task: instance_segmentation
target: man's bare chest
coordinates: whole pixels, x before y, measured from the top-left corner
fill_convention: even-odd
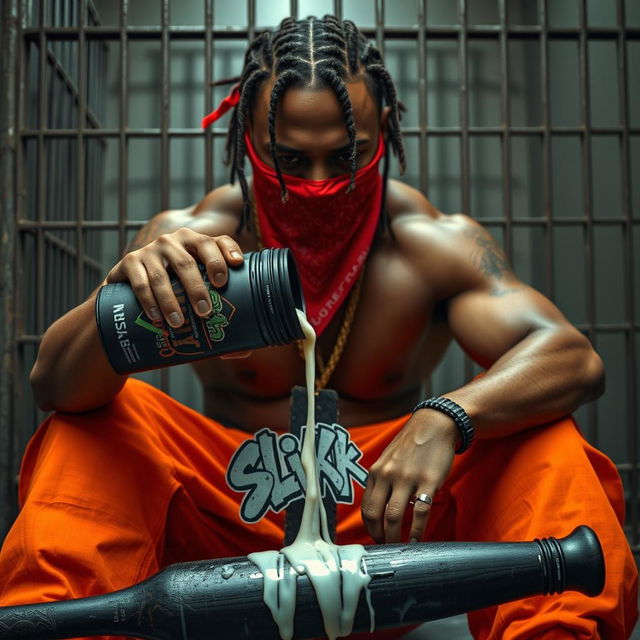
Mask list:
[[[345,311],[348,301],[318,340],[320,360],[333,370],[326,385],[337,390],[344,399],[363,403],[389,400],[419,386],[438,362],[449,340],[448,330],[437,317],[436,308],[428,283],[420,280],[407,264],[400,259],[372,259],[364,276],[361,294],[341,352],[335,364],[331,362],[345,328]],[[249,358],[234,360],[209,360],[195,365],[206,392],[218,395],[224,390],[247,401],[275,401],[289,395],[292,386],[304,384],[303,360],[296,345],[257,350]]]

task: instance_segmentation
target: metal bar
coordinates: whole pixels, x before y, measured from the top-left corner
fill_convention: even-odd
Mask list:
[[[7,504],[11,522],[18,511],[17,498],[17,481],[22,452],[20,432],[28,422],[25,398],[25,385],[15,383],[23,378],[25,367],[25,349],[14,340],[19,333],[25,332],[25,324],[34,318],[32,312],[28,318],[26,287],[15,287],[17,283],[25,281],[25,273],[22,236],[14,225],[13,246],[15,250],[15,267],[13,275],[14,297],[12,303],[14,311],[13,316],[8,318],[9,323],[13,322],[14,346],[11,353],[14,357],[12,382],[13,386],[12,401],[12,415],[10,451],[11,459],[8,467],[9,493]],[[25,17],[22,12],[24,4],[17,0],[11,0],[18,12],[16,44],[17,58],[15,68],[17,82],[7,91],[8,104],[11,104],[10,92],[14,90],[17,97],[17,107],[14,120],[14,129],[17,133],[14,193],[15,197],[15,221],[25,211],[27,204],[25,182],[28,172],[24,170],[27,160],[21,133],[27,119],[26,108],[26,99],[28,88],[28,58],[30,45],[22,38],[22,30],[26,26]],[[33,297],[33,291],[29,290],[28,298],[31,303]],[[2,56],[5,61],[12,58]],[[32,401],[29,408],[33,407]]]
[[[170,39],[186,39],[191,40],[205,37],[204,27],[175,25],[168,28]],[[128,37],[133,40],[160,39],[162,32],[162,26],[129,26],[127,30]],[[120,31],[116,26],[88,26],[86,30],[86,38],[97,40],[118,40]],[[236,40],[251,36],[251,26],[247,28],[232,26],[214,29],[213,34],[214,39]],[[468,25],[464,30],[470,38],[499,38],[501,29],[499,25]],[[520,25],[509,25],[506,31],[510,37],[527,39],[538,39],[542,30],[540,26]],[[428,27],[426,34],[430,39],[451,39],[459,36],[463,27],[447,25]],[[390,27],[382,25],[386,37],[397,39],[415,39],[419,30],[417,26]],[[76,27],[43,27],[45,34],[49,40],[74,40],[77,34]],[[548,28],[547,36],[551,39],[581,39],[582,28],[556,28]],[[617,39],[619,30],[615,28],[601,27],[587,27],[584,32],[592,39]],[[38,40],[39,28],[29,27],[24,30],[24,37],[30,40]],[[626,29],[626,39],[640,39],[640,27],[630,27]],[[367,38],[376,38],[377,27],[364,27],[360,29]],[[255,0],[246,0],[254,9],[254,21],[249,16],[249,22],[255,32]],[[378,4],[384,0],[375,0]]]
[[[89,0],[87,6],[88,13],[88,17],[92,21],[92,25],[98,25],[99,21],[99,17],[96,10],[92,0]]]
[[[631,463],[619,463],[615,465],[618,470],[619,471],[624,472],[628,472],[634,470],[640,470],[640,463],[638,462],[637,462],[633,464]]]
[[[160,169],[161,179],[161,209],[164,210],[168,209],[169,203],[169,181],[170,177],[169,164],[169,139],[168,132],[170,117],[170,82],[169,75],[170,71],[169,60],[169,35],[168,31],[169,17],[169,4],[168,0],[162,0],[161,9],[162,13],[161,20],[162,24],[161,45],[161,112],[160,145],[161,165]]]
[[[162,0],[161,7],[161,23],[162,27],[161,50],[161,92],[161,131],[160,144],[161,166],[161,209],[165,212],[169,207],[169,184],[170,178],[169,155],[169,141],[168,130],[170,119],[170,99],[169,34],[168,30],[169,24],[169,0]],[[164,367],[160,372],[160,388],[166,393],[170,393],[169,386],[169,371]]]
[[[78,222],[69,220],[48,220],[41,223],[33,220],[20,218],[17,222],[17,229],[75,229]],[[82,228],[92,230],[118,230],[120,227],[120,221],[97,220],[84,220],[82,223]],[[149,220],[126,220],[121,223],[125,230],[141,228]]]
[[[51,68],[60,78],[72,94],[77,101],[78,99],[79,90],[73,81],[58,59],[55,53],[47,47],[46,55]],[[86,114],[87,119],[92,126],[96,128],[101,128],[101,124],[98,117],[93,111],[92,109],[85,104]]]
[[[458,34],[458,47],[460,90],[460,133],[461,139],[460,162],[460,169],[462,184],[462,212],[472,216],[470,198],[470,151],[469,128],[468,87],[468,66],[467,62],[468,54],[467,36],[468,32],[467,5],[465,0],[458,0],[458,11],[460,27]],[[473,374],[473,364],[469,356],[465,354],[464,359],[464,380],[470,380]],[[501,225],[504,218],[500,218]]]
[[[427,55],[426,42],[426,34],[427,0],[417,0],[417,17],[419,30],[418,35],[418,81],[419,153],[419,183],[420,189],[425,196],[428,194],[429,182],[428,178],[429,174],[428,139],[427,135],[428,121],[427,80],[427,68],[426,59]],[[433,385],[432,376],[429,376],[423,388],[425,398],[433,395]]]
[[[75,304],[79,304],[85,299],[84,272],[82,259],[85,253],[84,242],[84,235],[82,225],[85,215],[86,176],[85,165],[85,148],[83,133],[86,126],[86,87],[87,83],[86,42],[84,31],[86,27],[86,0],[77,0],[78,20],[78,56],[77,60],[78,66],[78,130],[76,142],[76,168],[77,174],[76,197],[76,242],[78,258],[75,263],[76,271],[76,281]]]
[[[45,263],[48,280],[47,287],[47,303],[45,319],[48,325],[53,322],[55,318],[59,317],[60,311],[64,305],[63,293],[65,289],[63,282],[67,279],[61,276],[65,270],[61,268],[61,264],[66,264],[69,259],[55,248],[50,246],[46,239],[46,234],[44,234],[45,240]]]
[[[629,109],[627,44],[625,34],[625,6],[623,0],[617,0],[617,18],[620,29],[617,46],[617,68],[619,93],[620,115],[623,131],[621,139],[622,202],[625,221],[623,228],[624,260],[625,318],[631,328],[635,326],[634,250],[631,179],[630,171],[631,165],[629,130]],[[636,357],[636,340],[635,331],[631,330],[626,333],[627,413],[628,422],[627,429],[627,444],[631,467],[629,481],[629,492],[632,499],[628,514],[631,526],[631,544],[638,544],[640,540],[638,493],[639,489],[638,458],[638,437],[637,428],[638,410],[636,392],[637,368]]]
[[[501,94],[500,101],[501,109],[502,131],[500,139],[502,148],[502,164],[503,186],[502,193],[504,218],[504,239],[503,243],[505,252],[511,263],[513,258],[511,188],[511,171],[510,128],[509,71],[509,61],[507,31],[507,9],[505,0],[499,0],[499,17],[501,29],[499,42],[501,75],[500,90]]]
[[[47,116],[46,93],[43,89],[46,85],[46,41],[42,21],[40,25],[38,73],[39,92],[38,97],[38,125],[40,133],[37,140],[37,153],[38,157],[37,172],[37,220],[42,223],[46,218],[45,214],[46,202],[46,182],[47,168],[45,162],[45,142],[41,132],[47,128]],[[43,332],[45,323],[44,315],[45,283],[44,254],[43,232],[39,231],[37,241],[36,270],[37,275],[36,284],[36,324],[38,332]],[[45,0],[39,0],[40,10],[40,17],[44,16]]]
[[[43,131],[36,129],[25,129],[22,133],[23,138],[37,138],[40,134],[47,138],[64,137],[75,138],[78,130],[62,128]],[[511,137],[518,136],[545,135],[545,126],[512,126],[510,130]],[[482,127],[468,126],[467,131],[475,136],[495,136],[500,135],[504,132],[501,126],[488,126]],[[198,128],[167,128],[170,137],[202,137],[202,131]],[[549,128],[549,132],[561,136],[574,136],[583,134],[584,129],[580,127],[554,126]],[[462,134],[460,127],[428,127],[428,136],[449,136]],[[158,136],[161,132],[161,128],[140,128],[136,129],[126,129],[127,137],[143,137]],[[87,129],[84,133],[84,137],[110,137],[117,138],[121,129]],[[623,131],[622,127],[609,126],[611,127],[595,127],[591,129],[592,136],[622,135]],[[417,127],[402,127],[403,136],[418,137],[422,134],[419,126]],[[226,129],[210,127],[213,137],[226,137]],[[640,127],[629,127],[628,132],[632,135],[640,135]]]
[[[470,193],[470,184],[469,179],[470,175],[469,128],[468,89],[468,71],[467,58],[468,54],[467,39],[467,9],[466,0],[458,0],[458,11],[461,28],[458,33],[459,53],[460,102],[459,108],[461,144],[461,151],[460,156],[461,164],[460,169],[462,181],[462,211],[471,216]]]
[[[101,270],[102,268],[100,262],[82,253],[78,252],[77,244],[74,246],[57,236],[48,231],[44,231],[43,236],[44,236],[45,244],[55,248],[67,257],[73,258],[75,262],[80,262],[84,268],[84,266],[89,266],[97,270]],[[65,281],[69,279],[60,276],[60,280]],[[64,298],[65,302],[68,299]],[[58,302],[57,300],[53,302]]]
[[[419,174],[420,178],[419,183],[422,193],[426,195],[428,192],[428,142],[427,135],[428,119],[427,88],[426,41],[425,32],[426,28],[427,0],[418,0],[417,5],[417,16],[419,28],[418,37],[418,59],[417,63],[418,73],[418,98],[419,102],[418,106],[419,110]]]
[[[250,43],[255,37],[256,35],[256,9],[255,0],[247,0],[247,6],[248,28],[245,30],[241,30],[240,36],[245,35]],[[217,32],[214,32],[214,39],[218,38]]]
[[[214,20],[214,5],[213,0],[205,0],[205,72],[204,76],[205,113],[209,113],[213,110],[212,94],[210,82],[214,81],[213,74],[213,65],[214,45],[212,35]],[[205,159],[205,178],[204,182],[205,194],[212,190],[214,183],[214,164],[213,159],[214,145],[213,134],[208,128],[204,131]]]
[[[546,256],[548,260],[545,277],[545,293],[553,300],[555,296],[554,264],[552,206],[553,201],[551,171],[551,125],[550,102],[549,60],[548,31],[548,0],[540,0],[540,22],[542,29],[540,37],[540,55],[541,73],[542,119],[543,137],[542,141],[543,155],[542,159],[543,165],[543,201],[545,224],[544,232]]]
[[[125,133],[128,127],[128,58],[129,50],[127,30],[128,18],[128,0],[121,0],[120,5],[120,55],[119,78],[120,90],[118,134],[118,223],[117,221],[119,254],[123,255],[127,241],[126,234],[127,208],[127,184],[126,180],[128,173],[128,139]]]
[[[581,137],[582,145],[582,181],[584,209],[587,219],[584,226],[585,238],[586,277],[587,285],[586,299],[587,303],[587,315],[589,327],[588,336],[592,343],[596,342],[595,321],[595,284],[593,250],[593,212],[591,178],[591,174],[590,107],[590,90],[588,74],[588,42],[586,32],[586,0],[579,0],[581,33],[579,38],[581,103],[581,123],[583,130]],[[598,447],[598,425],[596,403],[590,403],[588,410],[590,432],[590,440],[594,446]]]
[[[290,16],[291,16],[297,19],[298,17],[298,1],[296,0],[289,0],[290,6]]]
[[[334,3],[334,8],[333,12],[336,17],[340,19],[343,19],[343,0],[334,0],[333,5]]]
[[[0,201],[0,238],[9,240],[0,242],[0,270],[4,274],[0,281],[0,309],[4,318],[0,325],[0,447],[0,540],[4,539],[14,515],[15,501],[12,454],[15,440],[14,432],[12,386],[15,370],[14,314],[13,310],[15,243],[16,234],[15,223],[17,216],[16,205],[15,172],[16,150],[17,144],[15,123],[17,115],[16,102],[17,72],[13,62],[19,55],[19,24],[17,0],[8,0],[3,2],[0,16],[2,21],[0,93],[4,97],[0,106],[0,191],[5,195]]]
[[[381,54],[383,59],[385,55],[385,31],[384,27],[385,5],[384,0],[375,0],[375,35],[376,45]]]

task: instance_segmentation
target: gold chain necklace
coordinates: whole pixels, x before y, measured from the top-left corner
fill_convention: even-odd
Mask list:
[[[325,387],[335,370],[344,350],[346,342],[352,327],[353,321],[360,297],[364,275],[364,266],[359,277],[350,294],[347,309],[335,343],[329,358],[325,365],[318,343],[315,349],[316,369],[321,375],[316,375],[315,386],[316,393]],[[265,249],[254,200],[251,199],[252,216],[259,249]],[[299,355],[304,359],[304,353],[301,340],[297,344]]]

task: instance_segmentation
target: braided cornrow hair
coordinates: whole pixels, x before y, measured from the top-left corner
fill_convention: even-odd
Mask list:
[[[384,64],[380,53],[350,20],[341,20],[331,15],[326,15],[321,19],[310,17],[300,20],[290,17],[283,20],[276,29],[263,32],[250,43],[244,59],[244,67],[239,80],[240,99],[231,116],[225,151],[225,162],[231,166],[230,179],[232,183],[237,175],[241,186],[244,201],[242,225],[250,225],[250,199],[244,168],[245,148],[245,135],[249,114],[260,86],[269,78],[274,77],[274,85],[271,93],[268,120],[272,160],[281,188],[282,202],[288,199],[287,189],[275,149],[276,143],[275,125],[277,108],[286,90],[292,87],[310,87],[325,86],[333,90],[342,109],[350,144],[351,177],[348,192],[355,188],[356,158],[356,130],[354,117],[345,82],[363,75],[381,108],[385,104],[391,107],[389,123],[389,140],[394,153],[398,157],[401,173],[405,168],[405,150],[399,123],[401,108],[394,83]],[[389,153],[385,154],[383,203],[381,215],[381,227],[388,228],[388,222],[384,205],[384,195],[389,169]]]

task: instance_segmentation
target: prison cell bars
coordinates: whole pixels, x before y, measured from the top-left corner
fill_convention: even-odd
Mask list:
[[[620,113],[622,125],[621,140],[622,202],[624,218],[623,231],[625,311],[626,325],[625,333],[626,351],[626,364],[628,411],[629,427],[627,433],[627,445],[631,462],[624,465],[628,478],[629,493],[633,504],[629,514],[634,550],[638,553],[640,545],[640,510],[639,501],[638,428],[637,367],[635,301],[637,291],[634,285],[634,260],[631,175],[630,137],[628,87],[629,75],[627,59],[627,39],[625,31],[620,29],[617,36],[617,61]],[[626,24],[625,15],[625,6],[622,0],[618,0],[616,7],[617,11],[617,24],[622,25]],[[622,470],[623,465],[618,466]]]
[[[632,216],[630,180],[630,136],[640,132],[630,126],[627,102],[628,69],[626,59],[627,41],[640,38],[640,29],[625,27],[624,0],[617,0],[617,27],[595,28],[587,25],[586,0],[580,0],[579,27],[548,27],[548,0],[539,0],[539,25],[510,25],[505,0],[499,0],[499,25],[468,25],[468,0],[457,0],[458,26],[428,26],[427,21],[428,0],[417,0],[417,25],[409,27],[386,27],[385,17],[388,7],[383,0],[375,0],[375,25],[363,31],[383,49],[386,38],[418,42],[419,126],[402,128],[407,138],[418,137],[420,187],[428,192],[428,137],[456,136],[460,143],[461,186],[463,210],[471,212],[470,139],[479,136],[494,136],[500,139],[503,175],[503,215],[482,218],[486,226],[502,228],[506,252],[511,255],[514,227],[542,228],[545,235],[546,293],[554,296],[553,258],[554,230],[560,226],[581,224],[586,237],[587,321],[578,327],[595,341],[600,333],[624,333],[627,346],[627,396],[629,463],[617,465],[627,477],[631,503],[629,513],[632,545],[638,553],[638,476],[635,387],[636,383],[634,298]],[[75,260],[76,303],[85,295],[86,267],[101,267],[86,255],[84,232],[117,230],[120,250],[124,250],[128,232],[141,228],[145,219],[129,219],[127,208],[128,143],[132,138],[155,136],[161,139],[162,208],[168,207],[169,147],[171,138],[203,136],[200,130],[169,127],[169,47],[172,40],[199,39],[205,46],[205,103],[208,110],[213,106],[209,82],[214,78],[212,61],[216,40],[253,38],[257,30],[255,0],[247,0],[247,28],[216,26],[213,0],[204,0],[204,27],[170,26],[168,0],[162,0],[160,26],[131,26],[128,22],[128,0],[120,1],[120,24],[113,27],[87,23],[87,15],[94,15],[91,4],[83,0],[67,5],[77,13],[66,26],[45,25],[46,1],[38,0],[39,26],[27,25],[28,0],[12,1],[18,14],[17,29],[16,77],[19,88],[15,122],[18,135],[15,191],[17,199],[15,228],[21,242],[28,233],[36,235],[36,323],[32,331],[25,331],[25,318],[15,325],[15,380],[23,379],[23,347],[37,344],[46,325],[45,270],[46,247],[52,243]],[[624,229],[626,318],[621,324],[596,322],[593,247],[594,228],[600,225],[619,225]],[[161,41],[161,122],[159,128],[132,129],[128,126],[129,42],[143,40]],[[459,126],[429,128],[426,96],[427,70],[426,63],[427,41],[437,39],[457,41],[460,85]],[[501,64],[500,106],[501,126],[474,126],[470,124],[468,94],[468,40],[489,39],[498,41]],[[118,128],[103,128],[86,103],[87,43],[112,40],[120,43],[120,118]],[[513,126],[510,121],[509,80],[510,41],[533,40],[540,44],[542,123],[537,126]],[[555,39],[576,41],[579,47],[581,122],[579,126],[552,126],[550,117],[549,42]],[[85,218],[85,161],[88,141],[114,139],[118,142],[118,213],[116,221]],[[544,209],[542,217],[513,217],[511,208],[510,165],[511,140],[516,136],[535,136],[542,140],[542,176]],[[591,127],[588,43],[599,39],[618,42],[618,80],[621,110],[621,126]],[[591,136],[615,135],[621,142],[624,215],[594,219],[591,189]],[[552,216],[551,136],[578,136],[583,147],[582,184],[585,216]],[[47,124],[47,96],[44,90],[48,66],[52,65],[68,87],[74,83],[49,50],[48,44],[57,41],[78,42],[78,119],[75,127],[49,128]],[[47,142],[58,139],[75,140],[76,202],[76,220],[48,220],[46,194]],[[25,120],[25,60],[32,43],[38,52],[38,127]],[[24,216],[26,208],[24,164],[28,142],[35,141],[37,151],[38,197],[35,220]],[[205,133],[206,190],[213,186],[213,141],[223,138],[226,132],[218,128]],[[589,433],[598,441],[597,413],[594,406],[589,411]],[[75,231],[75,247],[62,241],[51,233],[64,230]],[[21,438],[13,438],[14,470],[21,453]],[[20,279],[21,246],[18,242],[15,264],[9,265]],[[334,0],[334,13],[343,16],[343,0]],[[290,15],[298,15],[298,1],[290,0]],[[161,382],[166,390],[169,378],[164,371]],[[465,374],[472,374],[471,363],[466,361]],[[6,430],[15,428],[8,422]]]
[[[3,535],[13,514],[15,487],[13,480],[13,431],[11,427],[13,415],[12,381],[14,377],[16,356],[14,318],[9,306],[13,300],[15,278],[14,269],[16,257],[15,253],[16,221],[15,164],[17,141],[15,124],[18,98],[16,69],[14,65],[1,64],[0,69],[0,95],[4,96],[0,109],[0,193],[5,195],[0,201],[0,305],[3,315],[0,327],[0,540]],[[13,60],[17,59],[18,35],[18,13],[17,0],[6,0],[0,7],[2,37],[0,43],[0,60]]]

